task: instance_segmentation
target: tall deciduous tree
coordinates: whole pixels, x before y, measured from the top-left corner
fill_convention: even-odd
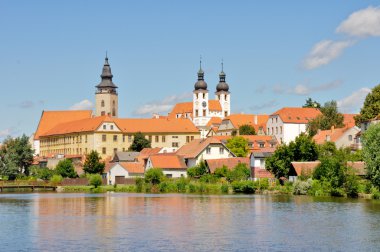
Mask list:
[[[248,153],[248,140],[243,137],[239,136],[235,136],[227,140],[226,147],[238,157],[246,157]]]
[[[256,133],[254,127],[250,125],[246,124],[239,126],[239,135],[255,135]]]
[[[56,173],[62,176],[63,177],[74,178],[78,176],[74,168],[72,161],[69,159],[65,159],[60,161],[59,161],[55,169]]]
[[[104,170],[105,166],[105,163],[100,161],[101,158],[100,157],[97,151],[93,150],[87,155],[86,156],[86,160],[84,164],[83,169],[85,173],[94,174],[102,174]]]
[[[130,151],[134,151],[139,152],[143,149],[146,148],[151,148],[151,142],[145,138],[145,135],[140,132],[138,132],[134,134],[134,138],[132,143],[130,147],[129,148]]]
[[[295,141],[290,142],[288,146],[284,144],[278,147],[272,156],[266,159],[266,167],[270,172],[274,174],[276,178],[284,177],[288,177],[289,171],[291,167],[291,162],[296,161],[314,161],[318,159],[318,148],[315,142],[308,135],[302,134],[296,138]]]
[[[33,159],[33,151],[30,144],[27,136],[25,135],[13,139],[13,138],[9,137],[5,139],[1,148],[0,149],[0,173],[7,176],[11,179],[15,178],[17,174],[23,173],[29,176],[29,168],[32,163]]]
[[[321,109],[322,115],[320,115],[315,118],[308,123],[308,130],[310,135],[313,136],[318,132],[318,129],[325,130],[331,129],[332,126],[339,128],[344,127],[344,116],[340,113],[338,112],[337,103],[336,101],[330,101],[325,103],[323,107],[321,107]]]
[[[372,182],[376,187],[380,188],[380,144],[379,146],[380,140],[380,124],[376,124],[370,126],[367,131],[363,135],[363,150],[362,152],[364,161],[365,161],[368,176]]]
[[[363,122],[370,120],[374,118],[380,114],[380,84],[378,84],[378,85],[374,87],[370,93],[366,96],[363,106],[361,109],[360,114],[355,117],[355,121],[358,126]]]

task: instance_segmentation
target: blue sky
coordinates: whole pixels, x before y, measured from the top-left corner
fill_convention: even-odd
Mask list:
[[[341,112],[359,112],[364,96],[379,82],[380,34],[380,1],[317,1],[104,1],[33,1],[1,0],[0,5],[0,69],[1,81],[0,112],[2,116],[0,123],[0,141],[7,135],[17,136],[23,133],[30,135],[36,129],[42,110],[63,110],[75,108],[89,108],[94,102],[95,85],[99,84],[101,71],[107,50],[115,82],[119,87],[119,117],[149,117],[154,111],[165,115],[175,102],[190,101],[199,63],[199,56],[202,55],[206,81],[211,94],[215,91],[222,58],[230,87],[233,113],[272,113],[283,106],[302,106],[309,96],[322,103],[337,99]]]

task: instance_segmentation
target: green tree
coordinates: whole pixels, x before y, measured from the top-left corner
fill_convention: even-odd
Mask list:
[[[242,163],[240,163],[227,173],[227,179],[229,182],[236,181],[247,180],[250,176],[250,171],[246,164]]]
[[[256,135],[256,133],[254,127],[250,125],[246,124],[239,126],[239,135]]]
[[[91,185],[95,187],[96,189],[97,187],[102,185],[102,178],[100,174],[91,174],[89,178],[89,185]]]
[[[45,180],[49,180],[54,174],[54,170],[48,169],[50,168],[35,166],[31,166],[30,169],[30,176],[32,176],[41,179]]]
[[[33,151],[29,142],[29,138],[25,135],[20,136],[22,137],[13,138],[9,137],[4,140],[1,148],[0,149],[0,174],[8,176],[10,179],[14,179],[17,174],[24,173],[25,175],[29,175],[29,168],[32,163],[33,159]]]
[[[162,169],[158,168],[152,168],[145,172],[145,182],[154,185],[160,184],[160,182],[164,179],[164,175]]]
[[[187,173],[189,177],[196,178],[198,178],[208,173],[208,169],[203,159],[195,166],[187,169]]]
[[[215,176],[219,178],[226,177],[227,177],[227,175],[229,171],[227,166],[223,165],[222,167],[218,168],[215,169],[214,174]]]
[[[344,115],[338,112],[337,103],[336,101],[332,100],[333,101],[326,102],[323,107],[320,108],[322,114],[313,119],[309,121],[308,126],[309,135],[313,136],[318,133],[318,129],[325,130],[331,129],[332,126],[339,128],[344,127]]]
[[[367,131],[363,135],[363,140],[362,138],[363,146],[363,151],[362,149],[363,158],[366,164],[367,173],[369,178],[374,186],[380,189],[380,131],[380,124],[376,124],[370,126]]]
[[[380,114],[380,84],[378,84],[378,85],[374,87],[370,93],[366,96],[364,103],[359,115],[355,116],[355,121],[358,126],[363,122],[368,121],[374,118]]]
[[[303,108],[321,108],[321,104],[309,97],[306,101],[304,105],[303,104]]]
[[[227,140],[226,147],[238,157],[246,157],[248,153],[248,140],[243,137],[239,136],[235,136]]]
[[[68,159],[64,159],[59,161],[55,169],[55,172],[65,178],[65,177],[72,178],[78,177],[78,175],[75,170],[73,165],[72,160]]]
[[[85,173],[94,174],[99,173],[97,174],[102,174],[104,170],[105,166],[105,163],[100,161],[101,158],[100,157],[97,151],[93,150],[88,154],[86,155],[86,159],[84,165],[83,164],[83,169]]]
[[[275,175],[276,178],[284,177],[288,177],[289,171],[291,167],[291,162],[296,161],[314,161],[318,159],[318,148],[314,141],[310,137],[305,134],[300,134],[294,141],[290,142],[288,146],[284,144],[278,147],[271,157],[266,159],[266,169]]]
[[[132,143],[130,147],[129,148],[130,151],[134,151],[139,152],[143,149],[146,148],[151,148],[151,142],[147,139],[146,139],[144,134],[140,132],[138,132],[134,134],[134,138]]]

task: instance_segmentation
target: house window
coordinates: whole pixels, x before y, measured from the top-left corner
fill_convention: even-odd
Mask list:
[[[85,143],[87,143],[87,135],[85,135]]]
[[[150,135],[148,136],[149,142],[152,142],[152,136]]]
[[[117,135],[113,135],[113,141],[116,142],[117,142]]]
[[[87,154],[87,148],[85,148],[85,154]]]
[[[104,131],[106,129],[106,125],[104,123],[103,127]]]
[[[102,154],[106,154],[106,148],[104,146],[102,149]]]
[[[260,148],[264,148],[265,144],[264,143],[260,143],[259,146]]]
[[[178,142],[172,142],[172,147],[178,147],[179,146]]]
[[[106,142],[106,135],[102,135],[102,141],[105,142]]]
[[[155,136],[155,142],[159,142],[159,136]]]
[[[276,116],[276,124],[278,122],[278,118]]]
[[[168,178],[172,178],[172,174],[166,174],[167,179]]]
[[[348,135],[348,140],[351,141],[352,141],[352,135]]]
[[[176,138],[177,140],[178,136],[172,136],[172,138]]]
[[[190,136],[186,136],[186,143],[189,143],[190,141]]]
[[[130,135],[128,135],[128,142],[132,142],[132,136]]]
[[[280,134],[282,134],[282,126],[280,126]]]
[[[224,154],[224,148],[220,147],[219,150],[219,154]]]
[[[276,134],[278,134],[278,127],[276,127]]]
[[[122,136],[122,141],[125,142],[125,135]]]
[[[114,126],[112,125],[110,125],[110,129],[113,130],[114,128]]]
[[[270,134],[270,128],[268,126],[267,130],[269,136]]]
[[[125,148],[122,148],[122,151],[125,152]]]
[[[113,150],[115,154],[117,152],[117,148],[115,148]]]
[[[206,149],[206,154],[211,154],[211,149],[212,148],[208,147]]]
[[[194,139],[194,136],[191,136],[191,141],[195,140]]]
[[[162,142],[164,143],[166,141],[166,137],[164,136],[162,136]]]

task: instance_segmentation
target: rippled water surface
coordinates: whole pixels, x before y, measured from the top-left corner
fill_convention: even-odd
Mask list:
[[[380,251],[380,203],[376,201],[284,196],[211,196],[168,194],[153,195],[149,194],[82,194],[33,193],[29,194],[0,194],[0,251],[316,251]]]

